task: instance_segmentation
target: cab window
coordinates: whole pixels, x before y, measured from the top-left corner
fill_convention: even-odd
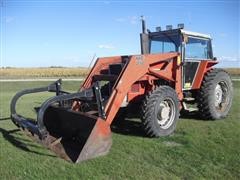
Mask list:
[[[151,39],[150,44],[150,53],[165,53],[174,52],[178,52],[179,44],[180,46],[179,36],[177,34],[171,35],[169,33],[169,35],[165,33],[165,34],[158,35],[158,36]]]
[[[151,46],[151,53],[162,53],[171,52],[175,52],[176,50],[176,48],[174,44],[175,43],[163,41],[152,41]]]
[[[185,57],[187,59],[212,59],[211,48],[211,44],[209,39],[203,39],[191,37],[188,37],[188,40],[186,44]]]

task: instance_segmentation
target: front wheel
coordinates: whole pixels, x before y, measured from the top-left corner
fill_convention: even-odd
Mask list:
[[[142,109],[142,122],[144,130],[148,136],[153,137],[166,136],[171,134],[175,130],[177,121],[179,117],[179,101],[176,93],[175,90],[168,86],[160,86],[153,91],[147,96],[143,102]]]

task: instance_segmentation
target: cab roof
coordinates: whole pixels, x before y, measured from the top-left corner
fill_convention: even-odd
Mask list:
[[[176,34],[180,32],[181,34],[185,34],[191,36],[202,38],[211,39],[211,36],[207,34],[198,33],[196,32],[188,31],[184,29],[170,29],[172,30],[167,30],[156,32],[150,32],[149,35],[151,37],[156,37],[160,35],[162,34],[160,33],[175,34]]]
[[[189,31],[182,29],[180,29],[181,33],[188,35],[197,37],[201,37],[211,39],[211,36],[207,34],[204,34],[195,32]]]

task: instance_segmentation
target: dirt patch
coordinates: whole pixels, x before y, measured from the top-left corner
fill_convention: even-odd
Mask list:
[[[174,142],[175,141],[164,141],[163,144],[168,147],[173,147],[180,146],[184,146],[182,144]]]

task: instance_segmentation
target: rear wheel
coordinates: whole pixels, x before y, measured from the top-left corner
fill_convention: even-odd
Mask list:
[[[205,76],[200,89],[198,97],[198,106],[200,113],[204,119],[218,119],[225,118],[229,112],[229,111],[231,107],[233,95],[233,91],[231,79],[227,72],[221,69],[213,69],[212,71],[208,72]]]
[[[179,103],[177,95],[175,91],[175,90],[168,86],[160,86],[149,94],[145,99],[142,106],[142,121],[143,127],[145,131],[148,136],[153,137],[166,136],[171,134],[175,130],[177,121],[179,117]]]

